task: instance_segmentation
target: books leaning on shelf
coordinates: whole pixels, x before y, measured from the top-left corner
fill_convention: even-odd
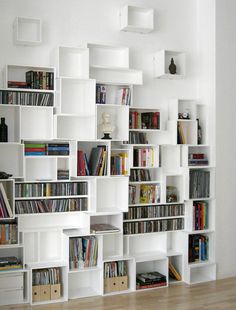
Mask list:
[[[154,152],[155,152],[153,148],[134,148],[133,153],[133,166],[136,167],[153,167],[154,165]]]
[[[91,224],[90,229],[91,233],[98,234],[109,233],[113,233],[121,231],[116,227],[110,224],[100,223],[102,224]]]
[[[169,205],[162,205],[146,206],[142,207],[142,206],[129,207],[128,212],[124,213],[124,220],[140,219],[151,218],[168,217],[177,216],[184,216],[184,204],[171,204]]]
[[[106,175],[107,171],[107,151],[106,146],[98,146],[92,148],[90,156],[89,161],[88,161],[86,153],[84,151],[80,150],[77,151],[77,175],[80,176],[85,176],[89,175],[96,176],[101,176]]]
[[[53,106],[53,93],[43,93],[31,92],[23,91],[25,92],[17,91],[0,90],[0,104],[18,105],[35,106]]]
[[[141,289],[156,288],[154,287],[166,286],[167,284],[166,276],[156,271],[152,271],[154,272],[147,272],[141,273],[136,275],[136,288],[137,290]]]
[[[69,154],[69,143],[43,143],[31,142],[29,143],[27,142],[23,145],[25,145],[25,156],[46,156],[44,155],[51,156],[68,156]]]
[[[177,144],[186,144],[187,142],[186,137],[184,131],[184,130],[182,122],[178,122],[177,125]]]
[[[15,205],[16,207],[16,214],[31,214],[38,213],[59,212],[68,212],[83,211],[87,211],[88,209],[87,198],[69,198],[65,199],[50,199],[42,200],[44,199],[36,200],[26,200],[22,201],[20,200],[16,201]]]
[[[63,196],[67,196],[86,195],[88,194],[88,183],[86,182],[81,182],[72,181],[68,182],[38,182],[34,183],[20,182],[16,182],[15,185],[15,194],[16,198],[37,197]]]
[[[210,195],[210,171],[207,171],[195,169],[193,171],[193,168],[190,172],[189,197],[192,198],[208,198]]]
[[[97,266],[98,248],[98,240],[96,237],[92,236],[87,236],[85,237],[74,237],[69,239],[69,261],[70,269],[82,269],[88,267],[92,267]]]
[[[134,204],[141,203],[139,204],[155,203],[159,203],[160,201],[160,184],[143,184],[139,185],[129,185],[129,204]]]
[[[130,131],[129,134],[129,144],[148,144],[147,136],[146,133],[140,132],[134,132]]]
[[[13,213],[11,207],[9,203],[5,189],[2,183],[0,183],[0,218],[11,218],[13,217]]]
[[[206,235],[189,235],[189,262],[199,262],[208,260],[209,248],[209,237]]]
[[[9,256],[11,257],[0,257],[0,271],[13,270],[17,269],[21,269],[23,268],[21,260],[14,256]]]
[[[208,202],[206,201],[198,201],[200,202],[194,201],[193,204],[193,230],[203,230],[208,229],[208,213],[209,211],[208,206]]]
[[[124,222],[123,225],[124,234],[127,235],[132,234],[136,234],[151,233],[169,231],[179,230],[183,230],[184,228],[184,219],[182,218],[178,218],[174,219],[153,220],[140,221]]]
[[[190,166],[202,166],[206,165],[206,167],[209,163],[208,159],[207,158],[206,154],[202,153],[191,153],[190,155],[189,153],[188,164]]]
[[[120,152],[112,151],[111,154],[111,175],[127,175],[128,173],[128,153],[126,152]]]
[[[10,221],[8,220],[9,221],[0,222],[0,245],[6,245],[13,244],[17,244],[18,240],[17,235],[17,224],[15,220]]]
[[[146,112],[130,111],[129,118],[129,128],[132,129],[160,129],[160,112]]]
[[[181,281],[182,279],[181,275],[180,274],[176,268],[169,259],[169,276],[173,279],[177,281]]]
[[[130,182],[134,182],[147,181],[151,181],[151,177],[150,172],[148,169],[131,169],[130,172],[130,176],[129,178]]]

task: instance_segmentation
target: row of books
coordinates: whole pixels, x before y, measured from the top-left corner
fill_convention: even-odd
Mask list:
[[[130,173],[130,177],[129,178],[130,182],[134,182],[147,181],[151,181],[151,177],[150,172],[148,169],[131,169]]]
[[[17,244],[18,240],[17,235],[17,224],[15,221],[11,222],[12,221],[9,221],[5,222],[1,222],[0,225],[0,245],[15,244]]]
[[[13,270],[17,269],[21,269],[23,268],[22,264],[21,259],[18,258],[14,256],[10,256],[8,257],[0,257],[0,271]]]
[[[208,159],[206,155],[207,154],[201,153],[190,153],[188,159],[188,165],[191,166],[199,166],[208,165],[209,163]]]
[[[147,221],[127,222],[123,223],[123,230],[125,235],[133,234],[161,232],[179,230],[183,230],[184,228],[184,219],[182,218],[178,218],[176,219],[171,219],[155,220]]]
[[[67,156],[70,154],[70,150],[69,143],[36,143],[32,142],[30,143],[25,143],[25,156],[43,156],[48,155],[55,156]]]
[[[111,152],[111,175],[127,175],[128,173],[128,153],[126,152]]]
[[[167,285],[167,281],[166,276],[156,271],[152,271],[154,272],[146,272],[140,273],[136,275],[136,288],[137,290],[142,289],[154,288],[156,287],[165,286]]]
[[[18,105],[35,106],[53,106],[54,104],[54,95],[51,93],[47,93],[27,92],[0,90],[0,104]]]
[[[135,132],[129,131],[129,144],[148,144],[147,136],[146,133],[140,132]]]
[[[165,217],[172,216],[183,216],[184,214],[184,205],[182,204],[172,204],[170,205],[165,205],[149,206],[141,207],[143,206],[129,207],[128,213],[124,213],[124,220],[138,219],[149,218]]]
[[[100,145],[102,146],[93,147],[88,161],[86,153],[82,150],[78,150],[77,155],[77,175],[80,176],[92,175],[93,176],[102,176],[107,174],[107,151],[106,146]]]
[[[82,268],[97,266],[98,248],[98,240],[96,237],[92,236],[88,236],[86,237],[70,238],[69,241],[69,259],[70,269],[78,268],[79,269],[84,269]]]
[[[114,98],[114,102],[112,102],[113,104],[122,105],[130,105],[131,99],[131,89],[128,87],[121,87],[115,90]],[[109,86],[105,85],[97,84],[96,87],[96,104],[111,104],[111,102],[108,102],[107,97],[108,99],[107,92],[107,87]]]
[[[152,148],[140,148],[136,149],[136,147],[133,151],[133,166],[136,167],[151,167],[155,166],[155,159],[154,161],[155,155],[155,150]]]
[[[195,262],[204,261],[208,260],[209,256],[209,237],[205,235],[189,235],[189,262]]]
[[[194,201],[196,202],[193,202],[193,229],[196,230],[201,230],[208,229],[208,202],[204,201],[198,202]]]
[[[3,218],[9,218],[13,217],[13,213],[10,205],[8,199],[5,189],[2,183],[0,183],[0,219]]]
[[[147,184],[141,184],[140,186],[134,185],[129,185],[129,204],[133,204],[142,203],[146,204],[149,203],[159,203],[160,201],[160,185],[158,184],[151,184],[145,185]]]
[[[26,82],[28,87],[32,89],[40,89],[53,90],[54,88],[54,74],[53,72],[41,71],[35,71],[31,70],[31,71],[26,72]]]
[[[128,274],[128,270],[127,261],[113,261],[111,262],[105,262],[104,265],[104,279],[109,278],[125,276]]]
[[[189,193],[189,197],[192,198],[201,198],[206,197],[206,198],[210,196],[210,173],[209,171],[199,170],[195,169],[197,170],[190,170],[190,176]]]
[[[146,112],[130,111],[129,116],[129,128],[132,129],[160,129],[160,112]]]
[[[88,191],[88,183],[86,182],[43,182],[41,183],[16,183],[15,186],[15,194],[16,198],[23,197],[40,197],[61,196],[84,195],[87,195]]]
[[[38,213],[59,212],[64,212],[83,211],[87,211],[88,207],[87,198],[77,198],[75,199],[57,199],[49,200],[51,199],[43,200],[34,200],[20,201],[16,201],[15,205],[16,209],[16,214],[25,214]]]
[[[32,273],[32,284],[35,285],[49,285],[60,284],[61,282],[61,272],[60,268],[48,268],[46,269],[41,269],[33,270]]]

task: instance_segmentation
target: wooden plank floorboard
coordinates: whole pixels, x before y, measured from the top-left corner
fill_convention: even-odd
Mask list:
[[[112,296],[87,298],[72,300],[68,302],[59,304],[54,304],[42,306],[36,306],[32,307],[28,305],[22,305],[6,306],[0,307],[1,310],[9,310],[13,309],[20,310],[38,309],[47,310],[72,310],[76,309],[83,310],[213,310],[236,310],[236,278],[231,278],[202,284],[190,286],[183,284],[174,285],[167,288],[134,293]]]

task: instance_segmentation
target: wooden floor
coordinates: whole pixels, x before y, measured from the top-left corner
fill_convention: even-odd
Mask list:
[[[182,284],[174,285],[168,288],[152,290],[150,291],[133,293],[106,297],[98,297],[73,300],[65,303],[43,306],[30,307],[29,305],[0,307],[1,310],[6,309],[15,309],[19,310],[38,309],[61,310],[59,309],[100,310],[167,310],[187,310],[222,309],[220,310],[232,309],[236,310],[236,277],[224,280],[220,280],[199,285],[189,286]]]

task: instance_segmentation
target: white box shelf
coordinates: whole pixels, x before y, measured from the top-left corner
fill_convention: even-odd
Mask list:
[[[0,166],[0,170],[13,175],[12,177],[15,178],[23,178],[24,176],[24,146],[23,144],[15,143],[0,143],[0,151],[1,157]]]
[[[171,79],[183,79],[186,73],[185,70],[185,54],[182,52],[170,51],[164,50],[162,50],[154,54],[154,78]],[[176,74],[170,74],[169,71],[169,66],[173,57],[174,61],[174,62],[176,66]]]
[[[148,33],[154,30],[154,10],[150,8],[145,8],[127,5],[122,8],[121,7],[120,16],[120,30],[130,32],[144,33]]]
[[[123,234],[119,233],[115,234],[104,234],[103,237],[103,260],[115,259],[115,257],[121,257],[123,254]]]
[[[129,48],[127,47],[113,45],[109,45],[99,44],[88,43],[89,53],[90,51],[89,58],[89,63],[91,67],[95,66],[119,68],[129,68]]]
[[[1,117],[5,118],[5,122],[8,127],[8,142],[13,143],[20,143],[20,107],[16,106],[4,105],[0,105],[0,113]]]
[[[95,80],[89,79],[64,78],[59,78],[58,82],[58,109],[60,114],[70,114],[77,115],[81,117],[95,116]]]
[[[125,106],[116,105],[112,106],[108,105],[96,105],[97,109],[97,139],[101,139],[103,136],[102,128],[103,118],[102,119],[103,113],[111,115],[110,116],[112,126],[114,126],[114,130],[111,134],[112,140],[127,141],[128,139],[129,116],[129,107],[124,105]]]
[[[143,81],[143,78],[142,71],[133,69],[124,68],[110,67],[94,66],[90,66],[90,78],[95,79],[96,79],[97,83],[105,84],[130,85],[142,85]]]
[[[52,63],[54,63],[57,69],[57,76],[60,77],[66,77],[84,79],[88,79],[89,77],[89,49],[84,47],[75,47],[63,46],[59,46],[55,51],[54,56],[52,60]]]
[[[42,40],[42,24],[41,19],[32,18],[24,17],[16,17],[16,18],[13,25],[14,35],[14,43],[18,45],[37,45],[41,44]]]

